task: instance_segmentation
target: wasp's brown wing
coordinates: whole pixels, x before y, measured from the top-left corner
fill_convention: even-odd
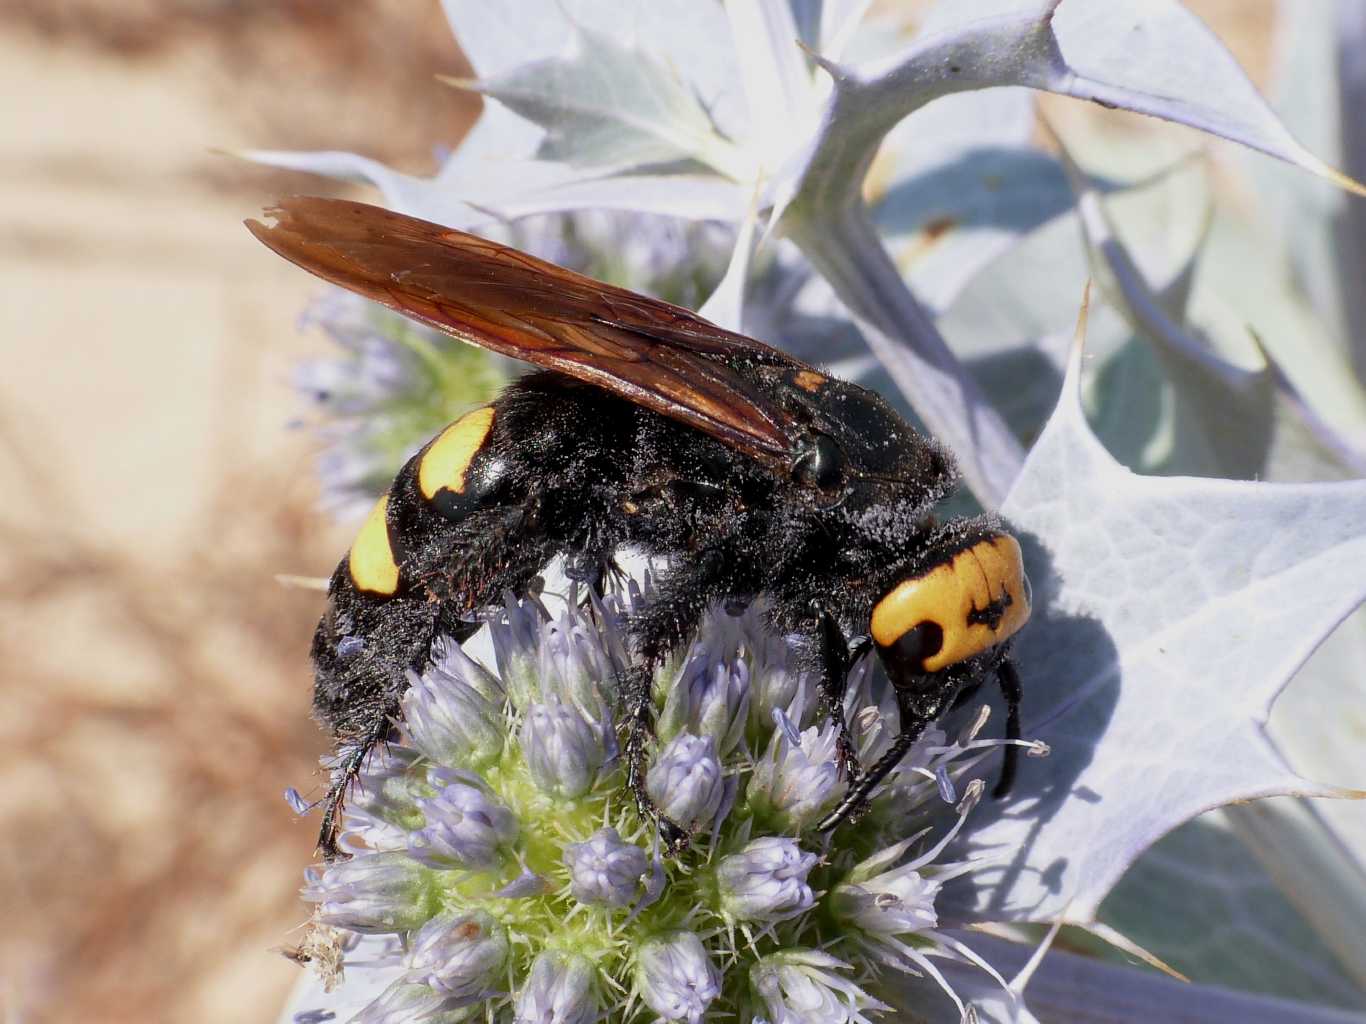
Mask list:
[[[790,416],[733,366],[743,362],[805,368],[802,363],[754,339],[723,330],[684,309],[599,282],[479,237],[362,203],[295,196],[266,211],[274,226],[248,220],[247,227],[267,246],[310,272],[473,344],[567,374],[704,431],[766,463],[784,463],[793,452],[797,426]]]

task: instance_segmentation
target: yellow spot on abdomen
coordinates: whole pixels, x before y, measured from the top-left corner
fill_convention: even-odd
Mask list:
[[[430,501],[442,488],[459,493],[465,488],[465,477],[471,462],[484,445],[494,420],[494,408],[483,407],[467,414],[444,430],[430,445],[421,458],[418,469],[418,481],[420,492]]]
[[[944,632],[941,650],[924,659],[924,671],[933,672],[964,660],[1001,643],[1018,631],[1030,617],[1029,595],[1019,544],[1014,538],[1005,534],[981,541],[920,576],[902,582],[875,605],[870,625],[873,638],[879,646],[890,647],[913,628],[928,622],[936,623]],[[1000,615],[994,626],[988,621],[972,621],[990,610],[994,604]]]
[[[348,565],[352,582],[358,590],[383,596],[391,596],[398,590],[399,568],[396,562],[387,526],[387,494],[380,498],[362,526],[349,552]]]
[[[793,382],[799,387],[813,394],[818,392],[826,383],[826,378],[817,372],[809,370],[802,370],[793,377]]]

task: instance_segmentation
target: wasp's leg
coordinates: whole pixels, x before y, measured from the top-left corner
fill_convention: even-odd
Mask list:
[[[647,769],[650,740],[654,737],[654,718],[651,691],[653,668],[635,666],[626,672],[622,681],[623,696],[626,706],[626,737],[624,751],[628,787],[635,800],[638,812],[643,819],[653,819],[668,851],[672,853],[682,852],[689,844],[688,830],[659,811],[647,789]]]
[[[410,614],[391,618],[389,636],[380,634],[383,624],[367,624],[369,642],[354,634],[337,636],[339,621],[350,621],[363,607],[355,594],[335,592],[332,607],[315,635],[314,658],[318,671],[314,704],[315,716],[331,727],[338,740],[338,758],[327,792],[322,799],[323,815],[317,847],[328,862],[343,856],[337,844],[345,798],[375,747],[385,742],[401,719],[401,700],[406,684],[406,674],[385,674],[386,664],[409,665],[420,672],[429,658],[432,642],[439,636],[447,636],[460,645],[476,632],[480,624],[462,621],[437,622],[436,612],[428,609],[420,620]],[[427,606],[410,600],[403,605],[404,612]]]
[[[652,684],[655,669],[695,632],[709,606],[730,594],[750,591],[750,582],[739,574],[736,568],[753,563],[726,545],[701,551],[693,564],[683,571],[672,571],[660,581],[658,594],[629,622],[628,633],[637,662],[630,671],[622,688],[627,711],[625,752],[627,780],[642,816],[655,818],[665,842],[675,851],[685,849],[689,840],[687,830],[660,813],[648,793],[646,783],[649,742],[654,736],[654,714]]]
[[[844,703],[848,674],[856,655],[835,619],[828,611],[822,610],[818,634],[821,675],[819,685],[819,713],[826,719],[834,722],[837,730],[836,749],[836,762],[838,773],[852,785],[857,782],[862,770],[845,714]]]
[[[816,826],[817,831],[831,831],[846,819],[855,820],[866,810],[868,799],[874,790],[897,766],[935,716],[918,712],[912,705],[910,697],[899,692],[898,701],[901,723],[901,730],[891,746],[858,781],[852,784],[839,805]]]
[[[334,767],[329,788],[323,799],[324,811],[317,846],[326,862],[348,858],[349,854],[343,853],[338,844],[344,802],[349,787],[358,777],[366,760],[373,750],[387,739],[394,723],[387,715],[382,722],[377,722],[371,730],[354,741],[340,758],[340,762]],[[395,716],[399,709],[395,706]]]
[[[1008,658],[1002,661],[997,669],[997,679],[1007,706],[1006,740],[1017,741],[1021,738],[1020,707],[1022,696],[1021,682],[1012,662]],[[992,794],[997,800],[1005,797],[1011,790],[1017,770],[1020,747],[1012,741],[1004,750],[1000,776]]]
[[[1005,738],[1013,742],[1021,738],[1020,707],[1022,696],[1022,684],[1014,667],[1008,658],[1001,662],[996,671],[996,678],[1006,704],[1007,713]],[[994,799],[1001,799],[1010,793],[1017,770],[1019,757],[1019,746],[1012,742],[1003,750],[1001,771],[997,784],[991,793]],[[978,695],[985,681],[985,676],[976,680],[959,692],[950,706],[950,710],[958,710]]]
[[[329,861],[342,855],[337,843],[344,801],[373,747],[384,741],[401,718],[401,700],[408,686],[408,671],[423,671],[431,659],[432,645],[443,636],[463,644],[479,627],[465,617],[471,610],[494,603],[504,591],[520,592],[554,551],[553,542],[534,529],[540,501],[534,493],[496,507],[470,508],[458,522],[416,501],[412,472],[398,477],[386,502],[391,514],[387,536],[404,538],[403,557],[395,557],[393,540],[385,541],[397,570],[386,591],[362,590],[350,554],[337,569],[330,586],[328,609],[315,633],[312,654],[315,669],[314,714],[338,739],[339,760],[325,798],[318,847]]]
[[[579,602],[581,607],[588,607],[591,603],[590,595],[599,599],[605,596],[610,586],[623,586],[628,577],[610,552],[598,547],[586,547],[566,556],[564,566],[565,575],[572,583],[583,584],[586,594]]]

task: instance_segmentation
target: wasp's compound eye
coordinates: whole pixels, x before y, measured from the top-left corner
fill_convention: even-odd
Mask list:
[[[840,486],[844,479],[845,458],[839,446],[829,435],[817,434],[812,442],[796,461],[793,471],[794,479],[807,486],[813,486],[823,491],[831,491]]]
[[[1001,534],[981,540],[920,574],[901,582],[875,605],[871,619],[871,634],[885,661],[911,673],[932,673],[967,659],[1004,642],[1024,625],[1030,616],[1030,596],[1018,542],[1009,535]]]

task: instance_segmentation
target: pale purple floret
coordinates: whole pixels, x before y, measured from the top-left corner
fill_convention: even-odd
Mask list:
[[[426,820],[426,826],[409,834],[407,852],[423,864],[435,868],[464,868],[475,870],[490,868],[500,860],[503,848],[515,839],[520,828],[516,816],[485,788],[476,777],[450,770],[438,770],[431,773],[433,780],[442,786],[433,798],[418,801],[418,806]]]
[[[641,879],[648,867],[646,851],[639,846],[624,841],[615,828],[607,827],[595,832],[587,841],[566,845],[563,859],[570,871],[572,895],[581,902],[610,907],[625,907],[638,895]]]
[[[599,1019],[600,1011],[597,989],[597,973],[586,957],[568,953],[549,951],[541,954],[534,961],[516,1002],[514,1024],[593,1024]]]
[[[602,728],[589,721],[577,709],[557,701],[530,705],[525,712],[519,736],[528,771],[537,786],[545,793],[565,799],[579,798],[592,788],[608,755],[604,748]]]
[[[715,740],[709,736],[704,738],[681,732],[669,742],[648,772],[647,788],[660,813],[682,826],[708,827],[720,810],[725,794],[722,766],[717,756]]]
[[[391,933],[418,926],[429,916],[423,897],[424,877],[422,866],[402,852],[373,853],[335,862],[321,869],[311,868],[302,898],[318,905],[317,918],[325,924],[367,934]]]
[[[443,996],[467,1004],[482,1000],[500,988],[509,949],[505,929],[488,914],[476,911],[440,916],[432,919],[415,934],[405,962],[412,980],[419,980]]]
[[[762,836],[749,842],[740,852],[725,857],[717,864],[716,873],[723,913],[734,920],[765,923],[779,921],[803,913],[812,907],[815,898],[806,878],[819,859],[815,854],[803,851],[796,841],[786,837]]]
[[[637,984],[647,1005],[666,1021],[685,1021],[689,1024],[699,1024],[710,1005],[720,993],[721,977],[700,939],[695,933],[679,931],[647,941],[637,951],[635,958]]]

